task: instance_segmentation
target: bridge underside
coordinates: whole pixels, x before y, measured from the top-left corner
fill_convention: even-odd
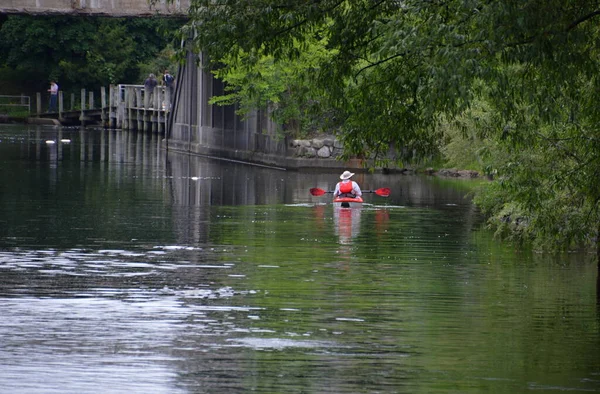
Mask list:
[[[190,0],[174,0],[169,4],[164,0],[157,0],[153,6],[149,5],[148,0],[0,0],[0,14],[58,15],[98,16],[117,17],[147,17],[156,15],[167,16],[182,17],[186,15],[190,4]]]

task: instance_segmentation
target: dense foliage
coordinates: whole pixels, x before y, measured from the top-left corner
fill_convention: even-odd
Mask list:
[[[317,63],[295,71],[304,76],[291,78],[292,82],[302,80],[316,93],[321,110],[326,113],[345,144],[347,154],[384,158],[391,147],[395,147],[401,161],[414,153],[420,157],[437,151],[448,129],[464,131],[460,137],[475,143],[477,162],[497,179],[488,191],[480,195],[479,202],[502,226],[553,246],[572,246],[594,242],[599,222],[600,181],[599,82],[598,78],[600,1],[583,0],[516,0],[500,1],[470,0],[326,0],[300,1],[278,0],[194,0],[190,11],[191,21],[182,32],[187,37],[194,29],[195,47],[207,53],[222,73],[254,70],[267,55],[280,64],[301,59],[314,42],[323,42],[328,54]]]
[[[326,94],[315,81],[313,75],[309,72],[328,60],[331,54],[325,47],[323,40],[314,39],[305,44],[305,48],[295,59],[287,60],[280,59],[276,61],[273,56],[259,56],[256,62],[246,62],[246,58],[254,55],[242,52],[223,58],[220,66],[213,71],[216,76],[226,82],[226,94],[212,97],[211,102],[221,105],[237,104],[239,114],[243,115],[258,108],[268,109],[274,121],[284,127],[286,131],[297,137],[326,129],[330,124],[331,114],[324,105]]]
[[[3,77],[5,89],[12,84],[21,85],[21,89],[35,89],[35,91],[46,91],[50,79],[56,79],[63,90],[86,88],[90,89],[113,83],[142,83],[140,72],[149,63],[173,40],[174,33],[182,22],[175,20],[159,18],[132,18],[128,19],[60,16],[45,17],[33,16],[5,16],[0,19],[0,68],[6,71]],[[156,73],[163,70],[158,68],[152,71]],[[160,66],[165,66],[164,61]]]

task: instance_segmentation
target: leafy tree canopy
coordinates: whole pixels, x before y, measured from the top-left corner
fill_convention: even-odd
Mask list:
[[[166,47],[173,38],[173,33],[182,23],[175,20],[156,18],[144,19],[140,18],[128,19],[56,16],[51,17],[9,16],[0,20],[0,65],[12,70],[14,75],[25,81],[34,81],[37,89],[46,89],[49,79],[57,79],[62,89],[95,88],[112,83],[139,83],[139,73],[140,65],[146,62]]]
[[[486,194],[481,194],[479,203],[500,221],[511,224],[525,236],[563,246],[592,242],[599,224],[600,178],[599,87],[600,2],[585,0],[514,0],[500,1],[478,0],[321,0],[301,1],[279,0],[193,0],[188,24],[181,32],[188,38],[193,31],[195,48],[208,54],[215,65],[252,70],[268,55],[275,62],[297,61],[314,41],[324,42],[329,54],[310,67],[310,86],[319,88],[319,102],[339,127],[339,135],[345,144],[347,154],[384,158],[392,145],[400,152],[416,152],[422,156],[436,151],[443,139],[444,124],[471,128],[470,136],[486,143],[480,144],[482,165],[498,179]]]
[[[315,131],[321,131],[327,127],[330,114],[323,105],[326,95],[322,88],[317,84],[311,71],[315,70],[333,54],[325,48],[325,41],[313,39],[304,44],[305,48],[295,60],[277,60],[272,56],[263,54],[258,56],[254,53],[239,52],[223,58],[222,63],[214,72],[218,78],[226,82],[225,89],[227,94],[212,97],[211,102],[221,105],[238,104],[238,113],[243,115],[258,108],[269,109],[270,114],[277,123],[284,126],[286,130],[296,136],[309,134]],[[249,61],[248,57],[257,57],[256,61]]]

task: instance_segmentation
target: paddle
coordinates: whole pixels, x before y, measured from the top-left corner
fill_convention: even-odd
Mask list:
[[[391,190],[388,188],[378,188],[380,189],[372,190],[362,190],[362,193],[374,193],[378,195],[383,197],[387,197],[391,194]],[[326,191],[322,189],[318,188],[311,188],[310,191],[311,195],[316,196],[321,196],[327,193],[333,193],[333,191]]]

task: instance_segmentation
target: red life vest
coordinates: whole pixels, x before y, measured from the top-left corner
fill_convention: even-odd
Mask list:
[[[351,181],[347,182],[340,182],[340,185],[339,190],[341,194],[345,194],[352,193],[353,191],[353,186]]]

